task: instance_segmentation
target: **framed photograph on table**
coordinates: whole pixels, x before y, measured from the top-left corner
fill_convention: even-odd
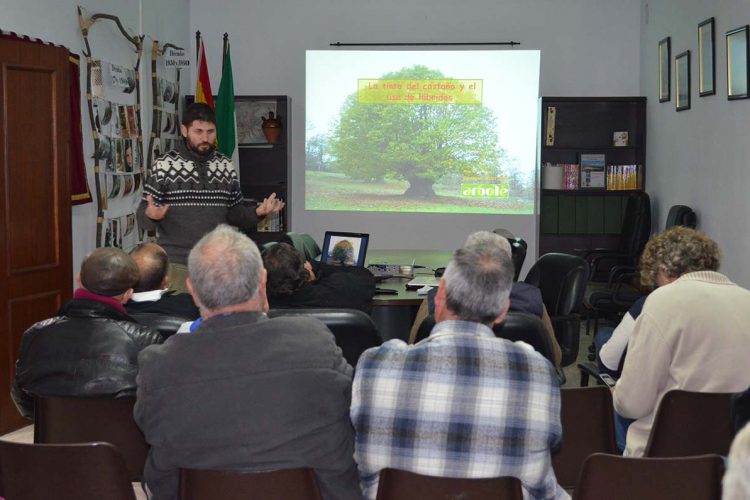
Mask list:
[[[606,169],[605,154],[580,153],[579,157],[580,171],[580,178],[579,189],[592,189],[601,190],[606,189]]]
[[[682,111],[690,109],[690,50],[678,54],[675,59],[675,72],[676,94],[676,102],[675,100],[676,111]]]
[[[670,101],[671,83],[670,74],[671,62],[671,38],[667,37],[659,42],[658,46],[659,76],[659,102],[665,102]]]
[[[745,26],[726,32],[727,72],[727,96],[729,100],[748,98],[748,82],[749,78],[748,61],[748,34],[749,28],[747,24]]]
[[[698,28],[699,50],[698,57],[699,55],[699,96],[702,97],[715,94],[715,53],[714,32],[715,22],[713,17],[699,24]]]

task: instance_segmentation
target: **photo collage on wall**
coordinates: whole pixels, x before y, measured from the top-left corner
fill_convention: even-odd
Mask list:
[[[100,208],[104,210],[100,245],[130,249],[139,242],[134,211],[139,201],[144,174],[142,152],[142,133],[136,88],[138,81],[135,69],[100,60],[92,60],[91,65],[91,93],[92,127],[95,132],[95,150],[92,154],[98,165],[98,183],[100,195]]]
[[[152,144],[152,158],[155,159],[175,147],[175,141],[179,139],[181,135],[180,130],[180,120],[178,112],[178,107],[180,92],[179,83],[162,77],[156,77],[158,91],[154,97],[153,122],[152,128],[155,132],[155,136]]]

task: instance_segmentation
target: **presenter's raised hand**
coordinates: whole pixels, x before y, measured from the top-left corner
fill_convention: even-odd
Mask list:
[[[278,212],[286,205],[282,200],[276,198],[276,193],[273,194],[263,200],[256,208],[256,214],[260,217],[264,217],[268,215],[273,213]]]
[[[149,218],[153,220],[162,220],[165,216],[169,208],[169,205],[159,205],[154,202],[153,196],[149,194],[146,199],[148,205],[145,211],[145,215]]]

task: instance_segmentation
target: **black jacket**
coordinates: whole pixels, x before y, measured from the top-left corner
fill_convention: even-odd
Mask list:
[[[16,378],[11,390],[12,397],[22,415],[28,417],[33,416],[33,395],[81,397],[135,397],[136,387],[135,378],[138,368],[137,355],[145,346],[162,343],[161,335],[135,322],[131,317],[104,303],[85,299],[73,299],[62,307],[57,316],[34,324],[23,334],[16,367]]]
[[[156,313],[164,315],[182,317],[193,320],[199,317],[200,313],[190,294],[184,293],[176,293],[169,291],[158,300],[153,301],[137,302],[131,300],[124,306],[129,314],[146,313]]]

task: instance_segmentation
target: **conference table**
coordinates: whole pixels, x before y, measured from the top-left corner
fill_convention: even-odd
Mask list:
[[[415,318],[417,311],[425,296],[418,294],[416,290],[406,290],[406,284],[413,278],[401,277],[393,277],[380,282],[377,287],[383,289],[390,289],[398,291],[396,295],[376,294],[373,300],[373,309],[371,315],[384,341],[396,338],[406,341]],[[425,276],[434,276],[434,270],[447,265],[452,255],[452,251],[427,250],[383,250],[369,249],[365,265],[386,264],[404,266],[413,266],[414,277]]]

